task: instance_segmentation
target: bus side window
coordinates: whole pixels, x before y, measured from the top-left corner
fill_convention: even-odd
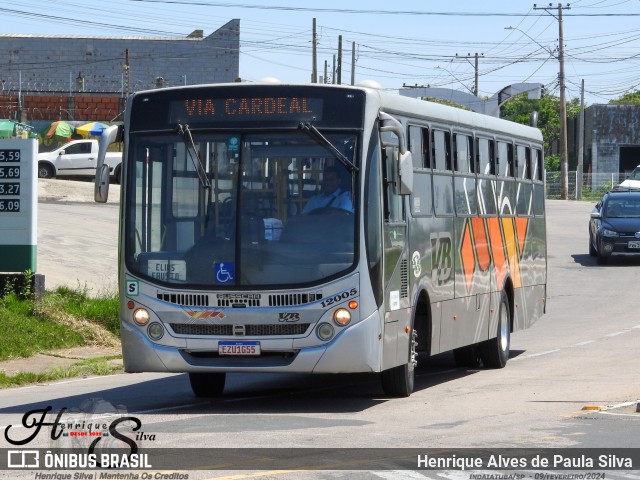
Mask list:
[[[455,149],[454,151],[455,157],[454,161],[455,171],[462,173],[473,173],[475,170],[472,160],[473,156],[472,137],[462,134],[454,134],[454,143]]]
[[[495,174],[495,159],[493,156],[493,141],[485,138],[476,138],[476,149],[478,160],[478,173],[486,175]]]
[[[442,130],[437,130],[433,129],[432,156],[435,159],[434,166],[435,170],[452,170],[451,165],[450,133]]]
[[[422,143],[424,167],[429,169],[433,168],[431,156],[430,140],[429,129],[427,128],[422,128]]]
[[[514,148],[513,144],[509,143],[507,145],[507,160],[509,165],[508,176],[515,177],[516,172],[515,168]]]
[[[516,145],[516,163],[517,173],[516,177],[519,179],[523,179],[527,178],[528,173],[527,164],[527,147],[520,145]]]
[[[417,126],[409,126],[409,149],[412,153],[413,167],[414,169],[419,168],[423,168],[424,164],[423,157],[423,150],[421,128]]]
[[[496,145],[494,140],[489,140],[489,155],[490,169],[489,173],[493,175],[495,175],[498,171],[497,160]]]
[[[497,141],[497,161],[498,169],[497,173],[501,176],[508,177],[514,177],[515,174],[514,167],[513,144],[501,141]]]
[[[431,163],[429,141],[429,131],[427,127],[411,126],[409,128],[409,150],[412,152],[413,164],[414,169],[419,168],[431,168]]]
[[[532,175],[532,179],[539,181],[543,181],[543,174],[544,170],[543,159],[542,153],[540,149],[534,148],[532,152],[533,157],[532,162],[532,166],[533,170]]]

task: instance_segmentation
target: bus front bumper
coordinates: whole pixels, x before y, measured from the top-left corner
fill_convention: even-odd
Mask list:
[[[268,341],[261,340],[264,352],[259,356],[218,356],[216,350],[192,352],[184,348],[160,345],[152,342],[139,330],[129,325],[122,325],[121,332],[123,347],[124,371],[129,372],[248,372],[329,373],[351,373],[380,371],[381,346],[379,317],[377,313],[342,331],[332,340],[325,345],[301,348],[291,352],[272,352],[268,350]]]

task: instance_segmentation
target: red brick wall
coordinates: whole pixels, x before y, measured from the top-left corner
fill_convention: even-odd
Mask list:
[[[37,120],[98,121],[107,122],[115,119],[123,109],[124,99],[117,97],[79,96],[68,97],[70,96],[23,95],[22,117],[18,119],[26,123]],[[0,118],[16,118],[16,113],[18,109],[18,97],[14,95],[0,95]]]
[[[119,115],[120,111],[121,99],[117,97],[74,97],[75,109],[75,113],[74,120],[101,121],[110,121]]]

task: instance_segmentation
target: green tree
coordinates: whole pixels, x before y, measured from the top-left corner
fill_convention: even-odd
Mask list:
[[[639,91],[627,93],[621,96],[620,98],[610,101],[609,104],[628,105],[636,105],[640,104],[640,89]]]
[[[560,101],[558,96],[546,95],[538,100],[529,99],[527,94],[525,93],[514,97],[502,105],[501,110],[501,118],[507,119],[519,123],[529,125],[531,116],[533,112],[537,112],[538,116],[537,126],[541,131],[543,135],[545,154],[549,161],[545,161],[545,168],[550,171],[555,170],[559,170],[560,164],[556,156],[551,154],[551,145],[558,141],[560,136]],[[576,118],[580,110],[579,99],[574,99],[567,102],[567,118]]]

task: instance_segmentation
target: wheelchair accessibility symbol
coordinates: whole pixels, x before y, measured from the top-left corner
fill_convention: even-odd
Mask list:
[[[227,263],[222,262],[220,263],[215,263],[214,268],[216,279],[218,283],[228,283],[234,281],[235,271],[235,267],[233,262]]]

